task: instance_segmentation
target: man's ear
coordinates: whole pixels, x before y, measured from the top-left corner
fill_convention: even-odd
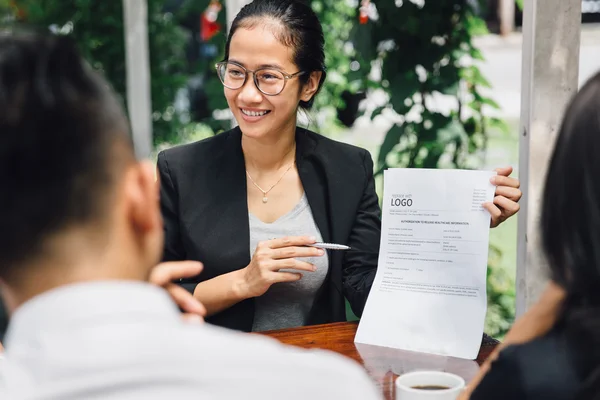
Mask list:
[[[132,165],[127,172],[126,184],[125,191],[129,207],[130,217],[135,227],[143,232],[146,232],[157,229],[162,229],[159,205],[159,186],[156,180],[155,166],[149,160]]]
[[[4,280],[0,279],[0,298],[3,302],[5,309],[9,316],[14,312],[16,308],[17,302],[13,293],[11,286],[7,283]]]
[[[319,89],[319,85],[323,72],[321,71],[312,71],[308,80],[304,85],[301,94],[301,100],[306,102],[310,101]]]

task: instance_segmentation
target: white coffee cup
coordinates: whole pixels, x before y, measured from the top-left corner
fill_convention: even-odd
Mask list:
[[[459,376],[451,373],[436,371],[416,371],[401,375],[397,378],[395,383],[396,389],[396,400],[456,400],[465,387],[465,380]],[[431,389],[431,387],[443,387],[446,389]],[[430,389],[425,388],[430,387]]]

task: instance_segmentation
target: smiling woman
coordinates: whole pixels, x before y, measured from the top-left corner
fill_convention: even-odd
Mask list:
[[[216,65],[228,104],[239,126],[232,130],[203,141],[161,152],[158,157],[161,186],[161,206],[165,223],[164,260],[200,260],[205,266],[203,274],[182,282],[207,308],[208,322],[245,331],[258,331],[345,320],[345,297],[356,315],[361,315],[376,272],[380,235],[380,214],[373,176],[373,161],[366,150],[334,141],[296,126],[298,110],[310,108],[325,79],[323,30],[317,16],[306,3],[295,0],[255,0],[243,8],[233,22],[227,42],[224,60]],[[324,250],[310,245],[318,241],[350,246],[348,251]],[[518,182],[508,178],[499,180],[501,185],[518,186]]]
[[[255,331],[345,320],[345,296],[356,314],[361,314],[375,274],[380,234],[379,208],[373,180],[373,165],[368,151],[330,140],[313,132],[296,127],[298,110],[310,108],[325,79],[323,31],[317,17],[310,7],[302,2],[290,0],[256,0],[243,8],[234,21],[227,41],[225,59],[216,65],[226,99],[240,127],[204,141],[162,152],[157,165],[161,176],[161,204],[165,221],[166,237],[164,259],[169,260],[195,259],[204,262],[205,269],[202,275],[183,283],[207,306],[209,322],[247,331]],[[351,246],[352,251],[329,251],[307,246],[317,241],[334,242]]]
[[[258,1],[244,8],[234,21],[226,47],[225,62],[218,64],[219,76],[225,87],[225,94],[228,104],[245,135],[254,137],[258,134],[262,138],[282,137],[281,132],[295,132],[297,107],[309,109],[325,78],[324,51],[324,42],[322,30],[319,22],[308,6],[296,2],[275,4],[276,2]],[[268,129],[261,128],[256,122],[270,125]],[[291,143],[292,135],[287,134],[287,146]],[[252,80],[247,80],[249,73],[253,76]]]

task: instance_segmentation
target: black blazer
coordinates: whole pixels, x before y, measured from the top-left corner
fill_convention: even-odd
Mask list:
[[[509,346],[500,353],[498,359],[493,362],[490,370],[476,388],[471,396],[471,400],[563,400],[576,399],[583,387],[587,376],[596,368],[595,360],[588,360],[587,354],[590,349],[583,348],[570,338],[560,329],[554,329],[546,335],[524,344]]]
[[[158,169],[161,183],[160,194],[165,233],[164,261],[185,260],[197,260],[204,263],[204,270],[199,276],[180,282],[188,291],[193,291],[197,283],[247,266],[251,261],[247,199],[247,182],[239,127],[204,140],[163,151],[158,156]],[[353,249],[345,252],[329,251],[329,272],[309,315],[309,324],[345,321],[345,296],[356,315],[361,315],[376,272],[380,238],[380,212],[373,175],[373,163],[369,153],[363,149],[332,140],[298,127],[296,134],[296,161],[298,170],[311,210],[324,241],[348,245]],[[209,323],[250,332],[253,323],[254,299],[247,299],[207,319]]]

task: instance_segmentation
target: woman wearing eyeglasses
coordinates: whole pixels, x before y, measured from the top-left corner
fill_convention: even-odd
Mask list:
[[[325,79],[323,30],[317,17],[308,5],[296,0],[255,0],[243,8],[233,22],[226,46],[225,60],[216,66],[228,104],[239,126],[209,139],[161,152],[157,160],[161,183],[161,205],[165,223],[165,260],[198,260],[204,262],[204,273],[181,283],[207,307],[207,322],[244,331],[259,331],[346,320],[344,297],[357,315],[361,315],[376,272],[380,235],[380,213],[373,175],[373,161],[366,150],[337,142],[296,126],[298,110],[310,108]],[[520,193],[517,180],[508,177],[509,169],[497,177],[498,195],[494,204],[487,205],[495,225],[517,212]],[[328,251],[308,246],[316,242],[330,242],[350,246],[349,251]]]

